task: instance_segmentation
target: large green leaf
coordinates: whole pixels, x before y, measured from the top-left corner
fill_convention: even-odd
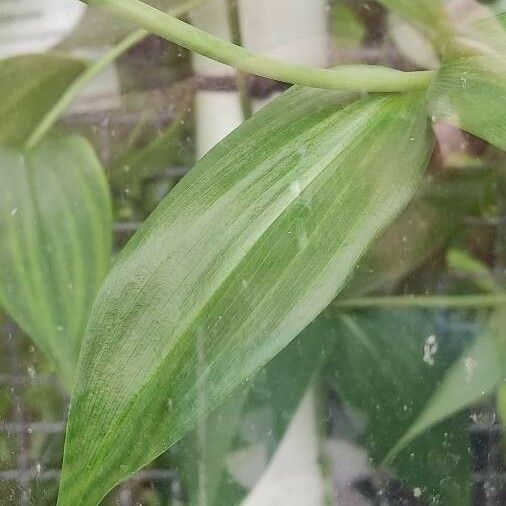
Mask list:
[[[0,127],[0,145],[20,145],[24,143],[47,112],[59,99],[61,95],[86,67],[80,60],[60,56],[47,54],[39,55],[19,56],[0,61],[0,116],[2,120]]]
[[[328,305],[342,287],[359,256],[408,201],[420,180],[432,147],[422,95],[367,97],[350,104],[350,96],[326,91],[295,88],[265,108],[212,150],[159,206],[123,251],[97,298],[84,343],[68,427],[59,505],[96,504],[110,488],[168,448],[195,424],[196,418],[216,407],[245,380],[280,351]]]
[[[336,354],[331,361],[328,376],[351,412],[363,426],[361,441],[366,445],[374,462],[379,465],[400,439],[423,413],[449,368],[459,356],[473,332],[465,330],[462,319],[443,314],[410,309],[393,311],[372,310],[335,315],[341,326]],[[413,488],[419,488],[427,503],[436,502],[442,505],[467,504],[469,497],[469,466],[468,443],[464,420],[460,417],[448,420],[445,425],[431,426],[446,417],[434,419],[399,451],[389,463],[396,476]],[[448,399],[448,403],[455,409],[454,399]],[[449,409],[445,415],[456,413],[454,409]],[[477,400],[473,395],[468,401]],[[432,426],[430,432],[423,431]]]
[[[504,57],[478,56],[458,60],[450,62],[443,66],[429,91],[429,102],[434,120],[447,122],[473,134],[506,151],[506,61]]]
[[[36,148],[23,152],[13,148],[0,148],[0,232],[2,239],[0,246],[0,298],[4,307],[23,329],[49,357],[57,367],[67,385],[72,386],[80,346],[88,316],[99,286],[108,269],[111,244],[111,208],[105,176],[92,148],[82,138],[72,137],[59,140],[46,141]]]

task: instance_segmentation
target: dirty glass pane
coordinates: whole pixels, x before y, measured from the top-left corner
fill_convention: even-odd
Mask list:
[[[0,0],[0,471],[0,505],[52,505],[62,505],[307,506],[440,505],[498,506],[506,504],[506,477],[502,423],[506,414],[504,382],[506,249],[506,6],[505,0],[147,0]],[[188,32],[189,24],[228,43],[222,46],[204,38],[199,51],[236,65],[236,69],[190,50],[187,43],[145,21],[164,14],[183,20],[178,29],[198,41],[201,32]],[[324,91],[316,69],[344,66],[355,84]],[[247,67],[224,55],[233,43],[252,51]],[[313,76],[315,89],[288,91]],[[405,198],[394,199],[405,190],[404,173],[414,174]],[[376,74],[380,66],[415,74]],[[407,76],[420,76],[418,85],[399,84]],[[242,338],[241,356],[226,354]],[[387,192],[374,192],[386,181],[393,181]],[[286,63],[298,65],[292,73],[283,74]],[[115,291],[121,284],[127,309]],[[381,206],[391,197],[395,212]],[[327,225],[335,218],[342,228],[334,230]],[[173,18],[161,18],[160,25],[172,26]],[[157,277],[172,262],[169,276]],[[129,415],[142,413],[128,426]]]

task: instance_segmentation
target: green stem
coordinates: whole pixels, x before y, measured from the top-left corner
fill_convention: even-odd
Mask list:
[[[427,88],[435,73],[431,71],[411,72],[403,72],[379,66],[361,65],[350,65],[332,69],[318,69],[288,63],[253,53],[239,46],[223,40],[190,25],[138,0],[83,0],[90,4],[103,6],[122,17],[159,36],[199,54],[228,65],[244,72],[288,83],[312,87],[346,91],[367,92],[397,92]]]
[[[423,308],[441,307],[450,308],[474,308],[495,307],[501,305],[506,305],[506,295],[500,294],[493,294],[491,295],[473,295],[451,296],[402,296],[380,297],[360,298],[339,300],[335,301],[334,306],[338,308],[354,309],[375,307],[388,308],[416,307]]]
[[[134,45],[140,41],[146,36],[148,32],[141,30],[137,30],[126,37],[117,45],[100,58],[93,63],[68,87],[55,105],[48,112],[32,133],[26,143],[26,148],[32,148],[39,142],[52,127],[58,119],[67,109],[87,84],[105,69],[108,65]]]
[[[140,29],[129,34],[116,45],[89,66],[66,90],[57,102],[48,112],[29,137],[26,143],[26,148],[33,148],[47,133],[54,125],[59,118],[68,108],[81,92],[85,86],[104,70],[119,57],[145,38],[150,32]],[[175,16],[180,16],[192,9],[206,2],[208,0],[188,0],[178,8],[173,9],[172,14]]]
[[[249,118],[253,115],[252,103],[248,91],[248,86],[247,75],[240,71],[237,71],[235,78],[239,94],[241,105],[242,113],[245,120]],[[228,10],[228,21],[233,43],[237,45],[242,45],[241,25],[238,4],[238,0],[228,0],[227,4]]]

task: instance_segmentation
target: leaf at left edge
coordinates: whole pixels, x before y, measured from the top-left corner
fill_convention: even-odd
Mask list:
[[[52,54],[26,55],[8,58],[0,61],[0,112],[1,121],[0,126],[0,145],[17,146],[23,145],[35,128],[59,99],[68,86],[83,72],[87,65],[78,59]]]
[[[113,486],[166,450],[194,426],[197,416],[212,410],[290,342],[331,302],[372,240],[394,218],[412,196],[426,166],[433,145],[422,95],[367,97],[349,105],[350,95],[295,88],[283,95],[225,139],[200,162],[164,200],[118,258],[95,303],[84,343],[68,426],[59,501],[59,505],[96,505]]]
[[[81,341],[94,298],[109,267],[110,260],[112,219],[110,198],[104,173],[92,147],[83,139],[76,136],[45,141],[33,149],[0,148],[0,236],[0,299],[7,312],[34,341],[56,367],[67,387],[72,387]]]

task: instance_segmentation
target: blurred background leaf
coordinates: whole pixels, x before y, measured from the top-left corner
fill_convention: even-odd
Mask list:
[[[483,139],[501,149],[506,151],[506,104],[504,100],[506,93],[506,63],[503,58],[487,56],[458,59],[448,63],[443,66],[429,90],[429,102],[433,120],[447,122],[472,134]]]
[[[71,388],[82,338],[91,307],[99,287],[108,269],[111,246],[111,203],[104,174],[95,153],[85,140],[74,137],[46,141],[34,149],[23,151],[6,148],[0,148],[0,230],[2,237],[0,252],[0,296],[3,306],[55,365],[67,387]]]
[[[342,297],[353,297],[377,291],[390,292],[407,276],[438,251],[444,248],[462,223],[463,217],[477,212],[481,203],[494,197],[494,179],[491,171],[465,170],[454,170],[440,175],[427,177],[413,200],[396,220],[375,242],[367,254],[359,261],[352,277],[343,291]]]
[[[55,55],[46,54],[42,55],[19,56],[0,61],[0,112],[2,119],[0,126],[0,145],[23,145],[50,108],[57,102],[64,91],[81,73],[86,67],[84,63],[76,59]]]
[[[331,385],[336,389],[351,415],[363,428],[358,440],[366,445],[375,464],[379,466],[391,450],[424,411],[450,366],[459,358],[473,334],[463,326],[456,332],[457,325],[438,325],[438,313],[412,309],[389,311],[383,309],[336,314],[338,329],[337,350],[326,369],[326,376]],[[405,446],[389,464],[395,476],[412,489],[419,489],[422,500],[444,504],[469,504],[470,466],[465,415],[458,415],[433,427]]]

